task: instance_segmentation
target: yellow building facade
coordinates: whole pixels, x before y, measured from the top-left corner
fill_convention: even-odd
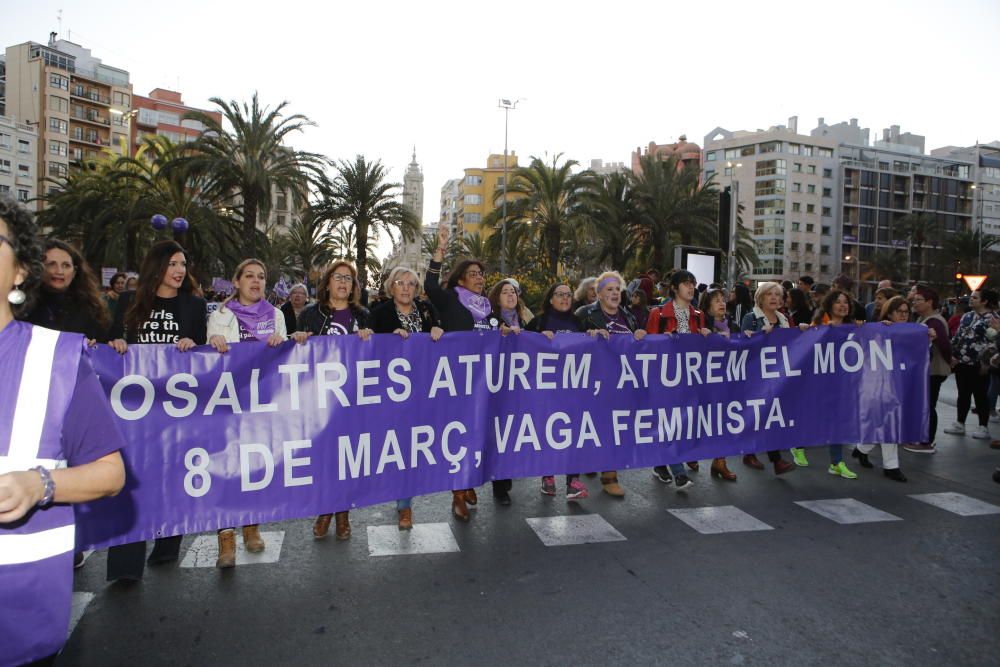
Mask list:
[[[489,214],[499,207],[500,201],[494,204],[496,193],[502,191],[505,173],[503,154],[490,154],[485,167],[468,168],[464,170],[464,176],[460,189],[460,208],[458,217],[459,227],[465,234],[479,233],[484,240],[493,233],[494,229],[483,224]],[[510,152],[507,157],[507,179],[518,166],[516,153]]]

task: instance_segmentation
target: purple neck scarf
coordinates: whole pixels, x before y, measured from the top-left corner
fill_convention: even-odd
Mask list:
[[[245,307],[235,297],[225,304],[226,308],[233,313],[243,328],[260,341],[266,341],[275,331],[275,315],[273,306],[264,299]]]
[[[508,327],[519,327],[520,323],[517,309],[511,309],[501,308],[501,316]]]
[[[461,286],[456,286],[455,289],[461,303],[471,314],[476,322],[483,320],[491,313],[491,307],[488,298],[474,293]]]

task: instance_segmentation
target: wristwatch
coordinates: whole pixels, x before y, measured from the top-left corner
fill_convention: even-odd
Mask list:
[[[51,504],[54,498],[55,490],[55,484],[49,471],[45,468],[41,466],[37,466],[31,469],[38,472],[44,486],[44,493],[43,497],[37,504],[38,507],[45,507]]]

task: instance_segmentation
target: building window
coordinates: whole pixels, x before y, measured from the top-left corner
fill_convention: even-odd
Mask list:
[[[807,213],[814,213],[815,211],[815,205],[813,204],[807,204]]]
[[[286,216],[284,215],[277,215],[276,218],[276,224],[281,227],[284,227],[286,224]]]
[[[816,190],[815,185],[813,184],[807,184],[807,193],[811,194],[815,194]]]
[[[780,141],[774,141],[772,142],[761,143],[759,146],[759,153],[771,153],[780,151],[782,145]]]
[[[828,207],[824,206],[821,210],[821,215],[824,217],[831,217],[832,215],[832,211],[831,207]]]
[[[793,262],[790,262],[790,270],[793,272],[797,272],[799,269],[799,262],[795,261],[791,261]]]
[[[726,160],[737,159],[740,157],[740,150],[742,149],[736,148],[731,149],[725,149],[724,157]]]
[[[821,234],[825,236],[829,236],[831,233],[831,227],[829,226],[825,226],[825,225],[821,227]]]
[[[792,191],[796,193],[802,192],[801,191],[801,183],[797,182],[793,182],[793,186]]]
[[[481,214],[477,213],[466,213],[464,216],[464,222],[467,224],[479,224],[481,221]]]
[[[815,175],[816,173],[816,166],[814,165],[807,165],[807,173],[810,174]]]
[[[745,146],[740,149],[740,156],[743,157],[747,156],[751,156],[755,154],[755,148],[754,144],[749,146]]]
[[[65,178],[67,175],[68,170],[65,164],[53,162],[48,162],[48,174],[50,177]]]
[[[793,163],[793,171],[797,173],[801,173],[802,171],[802,163]]]
[[[11,174],[11,161],[8,159],[0,159],[0,174]]]
[[[788,151],[791,154],[795,155],[799,155],[801,151],[800,145],[792,143],[793,144],[789,144]]]
[[[482,204],[482,196],[477,194],[466,194],[464,197],[464,205],[478,205]]]
[[[801,212],[801,204],[798,202],[793,202],[792,207],[792,212]]]
[[[830,246],[826,245],[821,245],[821,254],[827,255],[830,254]]]
[[[706,162],[709,161],[716,161],[717,157],[717,153],[714,151],[710,151],[706,153]]]
[[[0,195],[9,196],[10,192],[10,187],[11,186],[7,185],[0,184]]]
[[[505,184],[505,179],[501,176],[502,177],[498,177],[496,184],[495,189],[503,189]]]
[[[815,225],[812,223],[807,223],[806,226],[806,232],[809,233],[814,233]]]
[[[828,188],[824,187],[822,191],[822,195],[824,198],[828,198],[832,197],[832,192],[831,188]]]
[[[812,243],[806,243],[805,246],[805,252],[810,253],[814,252],[814,244]]]
[[[707,182],[714,177],[716,173],[714,169],[706,169],[704,173],[704,180]]]
[[[9,134],[0,133],[0,148],[6,149],[10,149],[12,146],[11,142],[12,138]]]
[[[819,157],[826,157],[833,158],[833,149],[827,148],[817,147],[817,153]]]
[[[287,195],[284,193],[279,193],[276,199],[276,210],[284,211],[288,209],[287,200]]]
[[[807,261],[804,265],[804,270],[807,272],[811,272],[813,269],[813,263]]]
[[[68,121],[50,117],[49,120],[49,127],[50,131],[61,134],[68,134]]]
[[[17,200],[23,203],[28,202],[30,192],[26,189],[17,189]]]
[[[832,169],[826,168],[824,168],[822,174],[823,174],[823,178],[832,178]]]
[[[792,222],[791,225],[791,231],[795,232],[799,232],[800,230],[800,223],[798,222]]]
[[[31,174],[31,170],[29,165],[20,163],[18,165],[18,177],[23,177],[30,178]]]
[[[829,273],[829,265],[824,264],[822,265],[821,266],[821,272],[825,274],[825,273]]]
[[[116,91],[113,94],[113,104],[117,107],[121,109],[127,109],[130,105],[130,97],[128,94]]]
[[[799,250],[799,242],[795,241],[794,241],[790,243],[790,250],[794,252]]]
[[[470,175],[465,177],[465,184],[471,186],[482,185],[482,176],[474,175]]]
[[[70,109],[69,99],[54,95],[49,95],[49,106],[52,111],[68,114]]]
[[[813,154],[813,148],[812,146],[804,145],[802,148],[802,155],[805,156],[812,156]]]
[[[65,91],[69,91],[69,79],[65,77],[51,72],[49,82],[50,87],[57,88]]]

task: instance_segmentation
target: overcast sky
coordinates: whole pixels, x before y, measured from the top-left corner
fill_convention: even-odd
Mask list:
[[[830,124],[855,117],[875,134],[892,124],[927,137],[927,148],[1000,140],[1000,3],[995,0],[786,2],[592,2],[588,1],[420,2],[190,1],[117,4],[65,0],[0,1],[0,43],[46,42],[62,8],[62,36],[90,49],[107,64],[128,69],[137,94],[159,87],[181,90],[188,105],[207,106],[209,97],[244,100],[256,89],[266,104],[289,100],[291,110],[308,116],[319,125],[294,139],[295,147],[346,160],[359,153],[388,165],[394,180],[401,181],[414,144],[425,176],[424,220],[437,220],[440,187],[467,167],[484,166],[487,154],[504,150],[504,112],[496,107],[499,97],[524,98],[510,115],[509,146],[520,156],[563,154],[586,165],[591,158],[627,162],[636,146],[674,141],[681,134],[698,143],[716,125],[731,129],[765,128],[799,115],[799,132],[808,133],[822,116]]]

